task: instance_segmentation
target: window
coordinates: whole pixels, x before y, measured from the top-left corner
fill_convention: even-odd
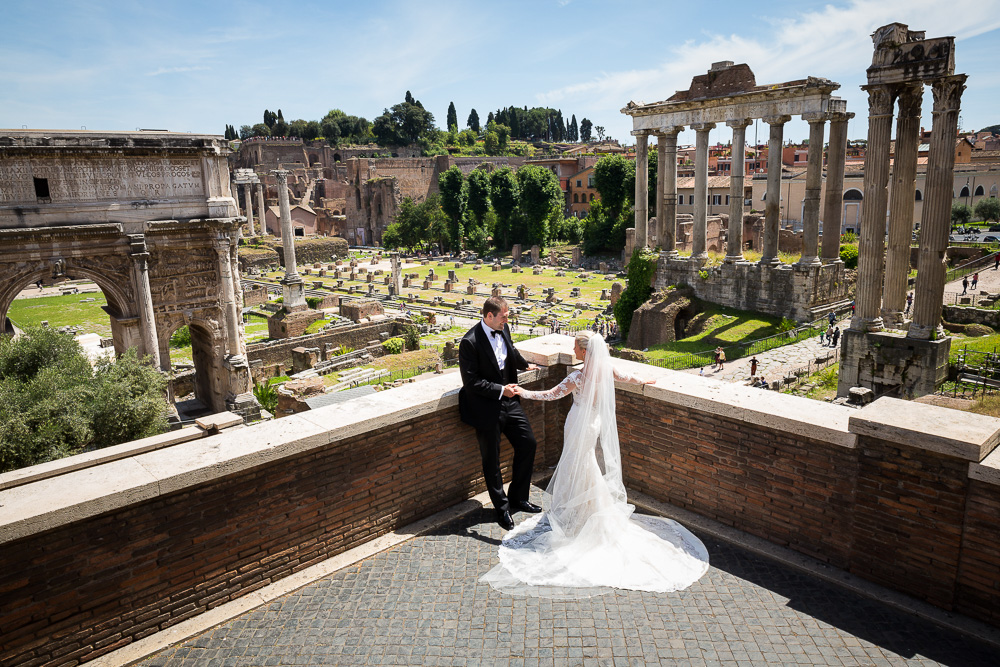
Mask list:
[[[574,194],[574,203],[579,203],[579,196],[578,194]]]
[[[595,196],[592,192],[590,195],[590,201],[593,201],[595,197]]]
[[[304,228],[298,227],[297,226],[294,230],[294,236],[299,237],[304,237]]]
[[[588,188],[593,188],[594,186],[594,177],[589,175],[588,180]]]
[[[962,187],[962,189],[959,195],[960,198],[970,197],[970,190],[968,186],[968,185]]]
[[[978,187],[977,185],[975,192],[975,196],[984,196],[985,194],[985,190],[983,186],[979,185]]]
[[[921,191],[919,189],[915,190],[915,201],[922,201],[922,195]]]
[[[579,188],[582,187],[582,182],[579,178],[576,182],[576,186]]]
[[[720,206],[722,203],[722,195],[712,195],[712,205],[716,206]]]
[[[37,178],[37,177],[33,179],[36,196],[39,201],[50,201],[50,192],[47,178]]]
[[[843,200],[848,201],[860,201],[864,199],[863,193],[859,190],[855,188],[851,188],[843,195]]]
[[[725,197],[725,204],[728,206],[730,203],[730,197],[731,196],[727,195]]]

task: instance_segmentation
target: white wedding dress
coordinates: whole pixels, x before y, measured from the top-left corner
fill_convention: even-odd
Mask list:
[[[563,452],[545,494],[546,511],[521,523],[505,535],[499,550],[500,564],[482,577],[482,581],[505,593],[546,597],[586,597],[621,589],[663,592],[682,590],[698,580],[708,569],[708,554],[702,542],[677,522],[665,518],[633,514],[634,507],[627,503],[621,472],[621,462],[615,414],[614,380],[639,383],[642,381],[613,369],[605,341],[596,335],[590,339],[583,369],[572,372],[558,386],[546,391],[521,391],[521,397],[533,400],[556,400],[572,393],[575,400],[565,423]]]

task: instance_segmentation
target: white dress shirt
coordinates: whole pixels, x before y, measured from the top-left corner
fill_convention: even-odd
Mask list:
[[[481,319],[481,325],[486,334],[496,358],[501,373],[504,371],[507,354],[507,350],[502,331],[497,335],[493,335],[495,330],[486,325],[485,321]],[[501,389],[499,398],[503,399],[503,389]]]

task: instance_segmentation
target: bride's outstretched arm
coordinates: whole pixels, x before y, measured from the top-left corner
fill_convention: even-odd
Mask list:
[[[582,374],[578,371],[574,371],[556,386],[548,390],[540,391],[533,391],[524,389],[519,387],[516,393],[523,398],[531,400],[537,400],[548,401],[557,400],[571,394],[577,387]]]
[[[651,384],[655,382],[655,380],[648,380],[637,377],[621,371],[617,368],[612,368],[613,374],[615,380],[634,384]]]

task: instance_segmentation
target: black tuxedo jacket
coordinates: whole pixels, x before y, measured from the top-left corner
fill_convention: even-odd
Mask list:
[[[502,334],[507,350],[504,372],[500,370],[487,333],[479,321],[461,340],[459,348],[459,362],[463,385],[459,393],[460,416],[462,421],[478,429],[492,428],[498,423],[501,406],[500,398],[503,386],[517,381],[517,371],[527,369],[528,363],[515,348],[511,339],[509,327],[505,325]]]

